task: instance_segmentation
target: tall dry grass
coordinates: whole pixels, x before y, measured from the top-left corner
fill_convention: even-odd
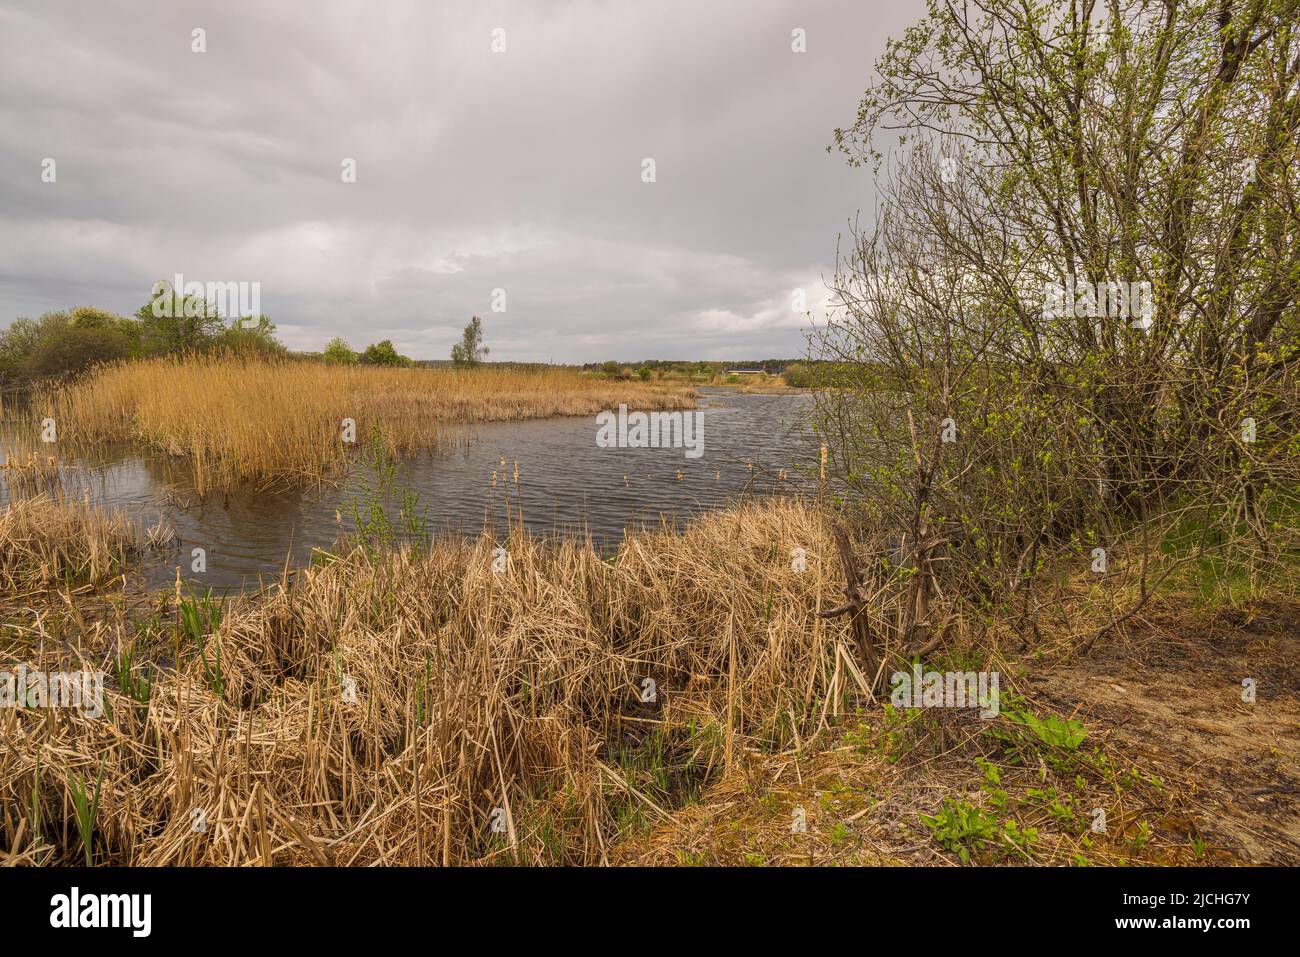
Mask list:
[[[0,588],[12,594],[56,583],[98,584],[118,574],[141,547],[143,537],[138,526],[122,512],[103,510],[86,502],[62,501],[45,493],[30,498],[14,499],[0,512]]]
[[[570,370],[523,371],[482,368],[470,370],[352,366],[206,355],[144,360],[106,367],[81,380],[37,392],[30,406],[34,424],[48,416],[56,419],[61,447],[88,448],[108,443],[139,442],[191,462],[198,491],[227,487],[242,481],[277,483],[319,480],[341,469],[374,426],[382,428],[393,455],[433,448],[447,439],[453,427],[468,423],[596,413],[625,403],[634,408],[661,409],[694,408],[694,393],[685,388],[600,379]],[[343,419],[355,421],[357,445],[343,442]]]
[[[31,442],[0,446],[0,489],[8,499],[46,495],[59,499],[64,493],[63,479],[57,458],[49,455],[38,455]]]
[[[232,609],[178,671],[154,675],[143,696],[132,672],[106,683],[110,716],[95,722],[75,711],[0,710],[0,848],[22,862],[73,863],[83,859],[67,782],[103,778],[93,842],[95,860],[138,865],[346,864],[601,863],[613,842],[651,824],[721,772],[739,773],[754,748],[783,749],[808,738],[859,689],[842,624],[818,620],[815,612],[839,590],[831,542],[815,509],[772,501],[706,516],[683,531],[635,532],[608,561],[583,542],[536,540],[514,531],[504,542],[509,566],[493,572],[495,542],[489,537],[367,557],[358,551],[303,571],[295,581]],[[44,642],[46,669],[119,666],[142,658],[118,636],[78,646]],[[807,571],[794,570],[789,554],[806,548]]]

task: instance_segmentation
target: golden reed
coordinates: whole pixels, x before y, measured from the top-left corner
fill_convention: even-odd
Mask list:
[[[378,425],[394,455],[430,449],[451,438],[455,427],[469,423],[560,416],[587,416],[623,404],[642,409],[694,409],[696,399],[690,388],[601,379],[572,370],[396,368],[199,355],[138,361],[105,367],[78,381],[41,390],[34,395],[29,414],[34,428],[48,417],[57,422],[60,447],[88,450],[102,444],[136,442],[189,461],[199,493],[248,481],[266,485],[320,481],[338,472]],[[344,420],[355,422],[356,444],[343,441]]]

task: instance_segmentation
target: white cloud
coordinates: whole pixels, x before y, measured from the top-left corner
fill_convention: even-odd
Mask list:
[[[335,334],[361,345],[385,337],[415,356],[443,357],[471,314],[483,315],[493,358],[571,361],[673,357],[751,358],[801,354],[807,320],[790,309],[790,289],[807,285],[810,304],[824,296],[820,275],[832,272],[837,233],[859,208],[871,208],[870,177],[824,151],[834,127],[850,122],[882,43],[922,14],[920,0],[880,8],[851,0],[612,3],[315,3],[308,7],[251,3],[108,4],[78,1],[0,9],[0,48],[8,81],[0,99],[0,321],[87,302],[130,313],[146,300],[152,281],[181,271],[187,278],[260,281],[263,304],[292,348],[319,348]],[[791,54],[788,33],[796,25],[808,30],[808,54]],[[40,159],[57,157],[58,183],[40,183]],[[193,26],[207,29],[207,54],[188,50]],[[508,53],[490,53],[490,30],[506,28]],[[640,182],[640,161],[655,157],[659,182]],[[343,157],[357,159],[357,183],[339,180]],[[491,291],[507,289],[508,312],[490,312]]]

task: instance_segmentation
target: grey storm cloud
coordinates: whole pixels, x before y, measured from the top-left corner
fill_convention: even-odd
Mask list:
[[[791,308],[792,290],[802,288],[815,315],[824,299],[840,232],[875,203],[873,177],[826,150],[835,127],[849,125],[883,44],[923,14],[922,1],[515,2],[125,3],[43,1],[0,4],[0,322],[84,303],[132,314],[158,279],[259,282],[262,306],[291,348],[316,349],[338,334],[356,346],[387,337],[411,356],[442,359],[471,314],[482,315],[493,358],[578,362],[617,358],[755,358],[801,354],[809,319]],[[41,182],[45,157],[57,162],[57,182]],[[806,31],[807,53],[790,50],[795,28]],[[656,182],[642,182],[642,160],[655,159]],[[341,181],[343,159],[356,162],[356,183]],[[195,28],[205,31],[206,53],[190,50]],[[494,289],[505,289],[506,311],[491,311]],[[504,30],[505,53],[491,50],[495,29]]]

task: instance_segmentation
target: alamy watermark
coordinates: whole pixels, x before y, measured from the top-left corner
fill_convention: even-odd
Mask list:
[[[261,314],[260,295],[260,282],[211,282],[185,281],[183,274],[176,273],[172,282],[160,281],[153,285],[151,310],[156,318],[242,317],[251,318]]]
[[[685,448],[685,458],[694,459],[704,454],[703,414],[697,411],[649,412],[629,412],[626,404],[620,404],[617,412],[603,411],[596,416],[597,428],[596,445],[601,448]]]
[[[1150,327],[1154,308],[1151,282],[1121,282],[1105,281],[1094,283],[1078,283],[1072,274],[1064,283],[1049,283],[1045,285],[1042,318],[1092,317],[1105,316],[1130,321],[1131,327],[1145,329]]]
[[[920,664],[915,664],[911,672],[894,672],[891,676],[891,703],[898,708],[979,708],[981,717],[989,720],[999,715],[999,672],[952,672],[924,671]]]
[[[38,669],[28,669],[26,665],[19,665],[15,672],[0,671],[0,708],[73,708],[81,710],[88,718],[97,719],[103,715],[103,671],[46,672]]]
[[[57,894],[50,898],[51,913],[49,919],[50,927],[58,929],[94,928],[122,928],[131,930],[134,938],[150,937],[152,899],[151,894],[82,893],[76,885],[66,894]]]

